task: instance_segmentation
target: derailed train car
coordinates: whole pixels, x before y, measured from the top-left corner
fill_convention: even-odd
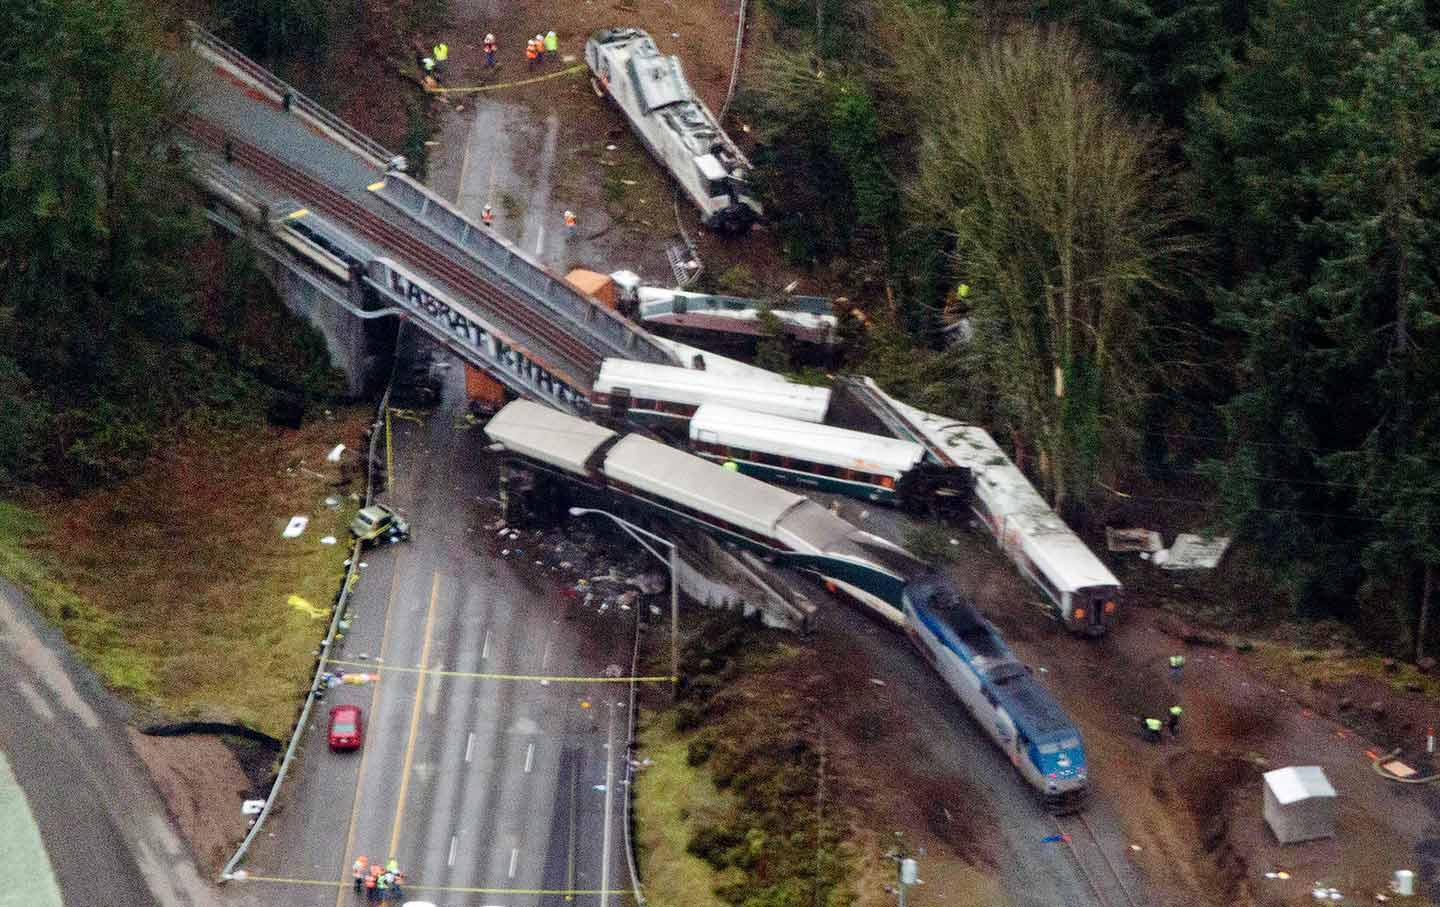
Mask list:
[[[652,155],[666,168],[701,212],[704,225],[720,230],[745,231],[764,214],[749,185],[750,162],[729,137],[686,80],[678,58],[662,54],[649,34],[637,28],[617,28],[595,32],[586,43],[585,56],[598,90],[609,96],[629,119],[635,131]]]
[[[1081,736],[1056,702],[1012,653],[1001,637],[944,576],[891,543],[854,527],[815,502],[636,434],[623,434],[527,401],[511,402],[485,426],[486,435],[524,469],[558,481],[580,498],[697,527],[791,567],[814,573],[881,617],[905,629],[980,726],[1003,751],[1026,782],[1057,812],[1079,809],[1088,789],[1087,766]]]

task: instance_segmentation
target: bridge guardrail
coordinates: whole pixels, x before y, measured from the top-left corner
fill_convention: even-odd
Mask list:
[[[676,364],[671,353],[616,313],[587,297],[547,271],[490,230],[472,222],[441,198],[403,174],[391,173],[375,193],[383,200],[406,212],[495,273],[507,285],[520,289],[546,309],[605,342],[612,354],[659,364]]]
[[[318,122],[346,142],[356,147],[382,168],[397,157],[374,140],[275,75],[237,49],[195,22],[187,21],[193,44],[198,44],[238,69],[242,75],[272,93],[276,102],[282,102],[287,94],[291,97],[291,108]]]

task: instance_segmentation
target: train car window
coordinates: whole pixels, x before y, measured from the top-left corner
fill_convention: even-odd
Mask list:
[[[1059,747],[1066,749],[1072,749],[1080,747],[1080,739],[1073,737],[1060,741]]]

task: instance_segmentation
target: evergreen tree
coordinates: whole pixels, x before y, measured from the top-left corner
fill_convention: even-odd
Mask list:
[[[132,0],[67,0],[35,6],[24,53],[47,62],[44,80],[35,87],[36,106],[23,130],[13,134],[12,154],[0,178],[0,247],[8,251],[0,264],[0,298],[13,320],[6,351],[54,407],[54,438],[81,480],[106,476],[153,442],[148,426],[179,403],[175,389],[161,377],[178,363],[165,345],[188,334],[193,303],[186,252],[203,233],[183,166],[168,150],[175,112],[183,105],[183,80]]]
[[[1438,459],[1430,416],[1437,374],[1422,350],[1433,340],[1436,316],[1436,117],[1440,68],[1418,2],[1390,0],[1372,6],[1352,0],[1278,0],[1255,33],[1247,64],[1197,119],[1190,151],[1211,192],[1214,222],[1228,237],[1233,288],[1216,290],[1221,325],[1234,331],[1241,345],[1237,393],[1224,412],[1235,445],[1218,473],[1231,524],[1265,550],[1298,614],[1350,614],[1358,589],[1373,598],[1386,583],[1398,583],[1399,612],[1411,608],[1436,550],[1425,530],[1432,491],[1420,465]]]
[[[1169,128],[1182,126],[1188,107],[1206,91],[1217,87],[1248,26],[1250,0],[1042,0],[1034,10],[1039,19],[1067,23],[1075,28],[1095,54],[1099,70],[1125,93],[1131,104],[1141,112],[1159,116]]]

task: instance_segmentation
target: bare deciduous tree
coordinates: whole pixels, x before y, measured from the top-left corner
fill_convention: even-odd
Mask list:
[[[1040,468],[1057,508],[1086,494],[1114,437],[1133,435],[1138,407],[1149,382],[1147,363],[1152,323],[1162,300],[1172,292],[1170,277],[1195,248],[1179,228],[1182,218],[1156,127],[1130,117],[1104,87],[1075,38],[1067,32],[1023,27],[991,44],[949,61],[912,59],[931,81],[912,197],[920,210],[947,223],[954,232],[957,277],[971,288],[966,303],[975,335],[961,353],[990,380],[1004,417],[1039,454]]]

